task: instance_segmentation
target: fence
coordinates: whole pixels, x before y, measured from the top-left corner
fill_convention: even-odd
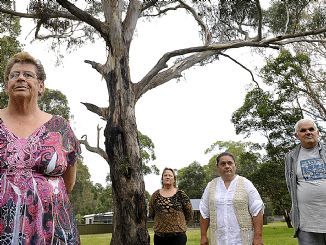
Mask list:
[[[99,234],[108,233],[112,233],[113,229],[113,225],[111,224],[80,224],[79,223],[78,228],[80,235],[93,234]],[[148,228],[152,228],[153,226],[153,222],[148,220],[147,225]]]

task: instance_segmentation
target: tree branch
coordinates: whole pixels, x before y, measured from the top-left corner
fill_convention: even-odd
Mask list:
[[[314,91],[314,90],[311,85],[309,80],[307,79],[303,81],[307,89],[306,92],[308,96],[309,97],[310,97],[313,102],[317,105],[317,109],[320,113],[321,115],[326,116],[326,107],[325,109],[323,101],[319,101],[321,100],[317,97],[319,97]]]
[[[180,8],[184,8],[180,6],[182,5],[178,5],[173,7],[168,7],[164,9],[160,10],[158,10],[156,14],[145,14],[142,16],[149,17],[153,17],[160,16],[168,12],[169,11],[174,11]]]
[[[322,119],[320,120],[325,121],[326,119],[326,118],[319,114],[319,115],[315,113],[310,110],[308,110],[304,108],[301,108],[300,106],[300,110],[301,110],[306,113],[306,114],[316,118]]]
[[[170,68],[163,71],[159,73],[158,71],[155,75],[155,71],[151,75],[151,78],[145,76],[139,83],[135,84],[135,97],[137,101],[143,94],[149,90],[154,88],[172,79],[182,77],[181,72],[189,68],[198,63],[202,62],[215,55],[219,54],[219,51],[214,51],[209,51],[197,53],[192,55],[177,62],[172,66]],[[161,61],[163,62],[156,68],[159,70],[159,66],[163,66],[165,62]],[[155,70],[155,66],[154,69]]]
[[[104,69],[103,65],[94,61],[86,60],[84,60],[84,62],[91,65],[93,69],[94,69],[100,73],[102,76],[104,73]]]
[[[131,41],[136,27],[137,21],[138,20],[141,13],[142,4],[140,1],[136,0],[130,0],[130,2],[128,6],[128,10],[127,11],[126,16],[123,22],[123,28],[124,38],[128,45],[129,46]]]
[[[95,18],[91,15],[84,11],[80,9],[70,2],[66,0],[56,0],[60,5],[68,10],[71,14],[75,16],[80,20],[88,24],[97,30],[101,35],[104,39],[104,40],[108,41],[109,34],[106,27],[105,27],[104,23],[103,23]]]
[[[141,97],[146,91],[164,83],[169,80],[162,78],[159,72],[168,67],[167,63],[171,58],[192,53],[197,53],[204,52],[206,57],[206,51],[212,51],[211,55],[218,53],[223,50],[229,49],[233,49],[243,47],[262,47],[277,48],[277,46],[281,46],[286,44],[285,40],[286,41],[291,43],[291,39],[296,39],[292,42],[307,42],[307,39],[299,39],[300,37],[316,35],[326,32],[326,28],[292,34],[288,34],[280,36],[270,38],[266,38],[260,41],[255,41],[255,39],[245,40],[236,40],[232,42],[228,42],[224,43],[220,42],[218,43],[214,43],[210,45],[193,47],[182,49],[172,51],[164,54],[156,64],[144,77],[139,83],[135,84],[135,93],[137,99]],[[173,78],[181,76],[171,68],[163,72],[167,77]],[[172,74],[167,74],[169,70]],[[201,59],[195,63],[202,61]],[[150,80],[155,79],[155,82]],[[156,75],[157,77],[154,79]],[[156,78],[160,77],[160,79]],[[284,43],[280,42],[283,41]]]
[[[326,45],[326,38],[325,40],[317,39],[308,39],[297,37],[299,38],[294,38],[290,40],[280,41],[281,42],[276,42],[277,45],[281,45],[282,46],[287,45],[293,43],[300,43],[298,42],[304,43],[302,42],[309,43],[319,43],[323,44],[324,42]]]
[[[205,51],[213,51],[210,53],[215,54],[221,51],[221,50],[241,47],[248,46],[253,46],[253,44],[258,42],[246,41],[247,42],[243,41],[239,42],[220,44],[212,46],[204,46],[194,47],[183,49],[177,50],[164,54],[154,67],[151,69],[139,83],[135,84],[135,88],[136,98],[140,98],[146,91],[155,87],[163,83],[152,82],[151,86],[149,84],[155,75],[156,76],[162,70],[168,67],[167,63],[172,57],[179,56],[191,53],[196,53],[197,51],[199,56],[201,52],[204,52],[205,59],[207,58]],[[167,73],[167,71],[163,72],[167,77],[171,77]],[[262,47],[269,46],[263,43]],[[174,71],[173,69],[169,69],[169,71]],[[164,79],[161,81],[169,81]],[[199,62],[203,60],[199,60]],[[154,84],[158,84],[154,86]]]
[[[73,32],[75,31],[66,32],[58,34],[43,35],[39,35],[39,32],[42,24],[45,24],[41,21],[42,20],[38,21],[35,32],[35,39],[44,40],[51,38],[56,38],[60,39],[69,38],[73,36]]]
[[[97,148],[100,148],[99,145],[100,134],[100,130],[103,128],[98,126],[100,125],[97,125]]]
[[[158,1],[159,0],[153,0],[149,1],[146,3],[142,5],[142,7],[141,12],[142,12],[155,5]]]
[[[255,79],[253,74],[251,70],[236,60],[230,56],[224,53],[221,53],[219,54],[228,58],[243,68],[243,69],[247,70],[250,74],[252,78],[252,81],[256,84],[259,89],[260,87],[258,83]]]
[[[268,38],[265,39],[261,41],[261,43],[270,44],[272,43],[278,45],[284,45],[290,43],[291,40],[294,39],[301,37],[310,36],[321,34],[326,32],[326,28],[322,28],[320,29],[314,30],[296,33],[290,34],[281,35],[276,37]],[[298,40],[294,40],[294,42],[305,42],[309,39],[296,39]],[[321,40],[318,40],[318,42],[321,42]],[[280,41],[284,40],[283,43]],[[292,39],[290,40],[285,40],[287,39]]]
[[[102,108],[90,103],[85,102],[81,102],[88,110],[98,115],[104,120],[108,120],[109,116],[109,108],[107,107],[102,107]]]
[[[260,2],[259,0],[255,0],[258,14],[258,32],[257,41],[260,41],[262,38],[262,11],[261,7]]]
[[[108,156],[104,150],[98,147],[94,147],[90,146],[87,140],[87,135],[83,135],[79,141],[81,145],[82,143],[88,151],[95,153],[101,156],[102,157],[108,162]]]
[[[284,33],[287,33],[289,22],[290,17],[289,16],[289,9],[288,2],[289,1],[285,0],[285,5],[284,3],[286,10],[286,22],[285,26]]]
[[[208,27],[206,25],[198,15],[194,9],[181,0],[179,0],[180,3],[182,7],[189,11],[196,21],[201,28],[203,33],[204,40],[204,44],[206,45],[210,43],[212,38],[212,36],[208,29]]]
[[[15,16],[22,18],[36,19],[40,19],[44,17],[44,15],[49,19],[54,18],[63,18],[71,20],[78,20],[78,18],[72,14],[61,11],[59,11],[52,9],[44,9],[43,12],[44,14],[42,15],[39,14],[41,13],[35,13],[31,14],[18,12],[6,9],[0,7],[0,12],[3,13],[10,15]]]

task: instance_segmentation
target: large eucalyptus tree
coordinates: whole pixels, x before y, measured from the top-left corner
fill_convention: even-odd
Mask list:
[[[181,77],[184,71],[197,64],[204,65],[215,60],[220,56],[225,56],[239,63],[228,54],[228,50],[244,47],[279,49],[283,46],[298,42],[310,43],[325,40],[326,27],[325,22],[321,21],[312,23],[318,10],[325,5],[325,1],[288,0],[284,1],[273,0],[269,9],[263,10],[259,0],[210,0],[205,1],[191,0],[100,0],[70,0],[30,0],[26,13],[15,12],[14,5],[10,9],[2,3],[9,1],[1,1],[0,12],[24,18],[35,18],[35,39],[52,39],[54,45],[65,42],[69,47],[82,44],[87,39],[91,41],[99,37],[104,40],[106,47],[103,51],[108,55],[106,61],[103,65],[96,61],[84,60],[94,69],[101,74],[106,83],[109,96],[109,104],[107,108],[100,108],[95,105],[88,104],[88,109],[98,114],[107,121],[104,133],[105,137],[105,155],[110,166],[114,205],[114,229],[111,244],[149,244],[149,237],[146,224],[146,216],[145,189],[142,172],[142,166],[135,114],[135,104],[146,92],[174,79]],[[188,47],[164,53],[154,66],[148,68],[148,73],[138,81],[133,80],[130,74],[129,63],[129,53],[138,20],[142,18],[157,18],[163,15],[172,15],[178,11],[183,11],[194,19],[197,25],[193,27],[194,32],[199,32],[202,38],[202,45],[194,47]]]
[[[4,79],[3,79],[6,62],[12,55],[20,50],[20,44],[17,39],[20,33],[19,19],[8,15],[0,13],[0,24],[1,22],[0,29],[0,108],[7,104],[7,98],[3,90],[4,86]],[[7,7],[11,7],[10,2],[1,4]]]

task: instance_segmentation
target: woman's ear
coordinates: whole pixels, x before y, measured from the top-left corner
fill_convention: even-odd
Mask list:
[[[44,96],[43,95],[45,91],[44,81],[39,81],[39,86],[38,97]]]

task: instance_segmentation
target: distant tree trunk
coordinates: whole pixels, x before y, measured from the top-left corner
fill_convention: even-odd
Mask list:
[[[105,137],[105,146],[108,157],[108,162],[110,166],[110,175],[112,182],[114,220],[113,221],[113,232],[111,244],[116,245],[141,245],[150,243],[149,235],[147,229],[147,210],[145,198],[145,186],[142,171],[142,167],[136,121],[135,112],[135,104],[136,102],[133,89],[133,84],[130,80],[128,60],[126,57],[127,48],[120,49],[122,55],[112,54],[108,60],[106,66],[109,69],[104,74],[107,84],[109,95],[109,115],[104,133]]]
[[[284,209],[284,217],[287,224],[288,229],[289,228],[293,228],[292,224],[291,223],[291,218],[287,209]]]

